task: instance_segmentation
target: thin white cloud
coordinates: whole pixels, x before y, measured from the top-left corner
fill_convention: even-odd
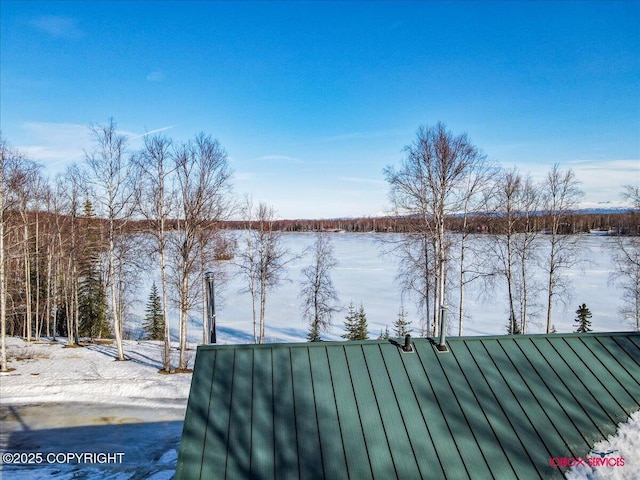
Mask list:
[[[80,124],[66,123],[36,122],[28,122],[21,125],[22,133],[20,143],[15,146],[30,158],[44,165],[48,171],[57,172],[74,162],[82,162],[85,158],[85,152],[90,151],[95,147],[89,126]],[[117,130],[118,134],[128,137],[130,148],[138,148],[141,144],[140,139],[145,136],[174,128],[176,124],[152,130],[143,134],[121,130]]]
[[[280,162],[297,163],[304,163],[301,159],[293,157],[281,155],[265,155],[251,160],[253,161],[260,162],[272,162],[276,161]]]
[[[77,39],[85,35],[84,34],[83,30],[79,27],[76,19],[66,16],[44,15],[33,19],[29,24],[36,29],[49,35],[57,38],[70,39]]]
[[[24,152],[31,158],[48,166],[68,162],[78,161],[84,158],[84,149],[91,145],[89,131],[86,125],[63,123],[30,122],[22,125],[22,129],[25,133],[22,145],[17,145],[18,149]]]
[[[582,170],[601,171],[609,171],[611,170],[628,172],[633,173],[634,171],[636,175],[640,175],[640,159],[617,159],[613,160],[578,160],[566,163],[570,167]]]
[[[234,175],[234,180],[243,182],[246,181],[251,181],[255,179],[257,175],[253,172],[235,172]]]
[[[148,81],[155,82],[159,82],[163,81],[166,77],[162,71],[154,71],[149,73],[146,77]]]
[[[116,132],[119,135],[126,137],[129,143],[129,146],[135,148],[139,147],[143,143],[138,141],[139,140],[149,135],[165,131],[176,127],[179,124],[174,124],[168,126],[162,127],[148,131],[144,133],[140,133],[132,131],[117,129]],[[104,125],[99,122],[91,125],[99,126]]]
[[[581,183],[581,188],[585,193],[583,207],[603,206],[627,206],[622,198],[623,186],[629,184],[640,185],[640,159],[635,160],[627,159],[617,159],[606,161],[579,161],[567,163],[566,167],[573,169]]]
[[[409,136],[412,132],[399,129],[391,129],[389,130],[362,132],[353,132],[331,136],[324,137],[318,140],[323,143],[339,142],[357,140],[363,140],[399,136]]]
[[[168,126],[159,128],[158,128],[144,133],[140,135],[133,135],[132,138],[137,139],[135,138],[140,138],[157,133],[159,133],[176,127],[178,125],[176,124]]]
[[[337,180],[345,182],[356,183],[360,183],[378,185],[383,185],[387,183],[383,180],[366,178],[352,177],[338,177]]]
[[[633,184],[640,184],[640,159],[612,159],[610,160],[576,160],[558,163],[561,170],[572,169],[576,178],[580,183],[580,189],[585,193],[580,206],[585,209],[603,205],[612,207],[625,206],[621,196],[624,185]],[[519,167],[522,174],[530,173],[533,179],[538,182],[542,182],[554,164],[537,163],[533,164],[528,163],[524,165],[504,164],[505,168],[509,168],[514,165]]]

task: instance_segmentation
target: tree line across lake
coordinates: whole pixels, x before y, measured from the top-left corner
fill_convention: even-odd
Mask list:
[[[415,218],[407,218],[392,216],[377,216],[373,217],[323,219],[279,219],[274,221],[272,227],[276,230],[287,232],[320,232],[389,233],[414,233],[420,229],[420,220]],[[598,212],[579,210],[569,212],[566,216],[566,222],[562,227],[565,234],[597,232],[620,235],[634,235],[640,233],[640,216],[631,209],[617,209],[609,211],[603,209]],[[471,218],[466,219],[454,215],[445,219],[445,228],[452,232],[460,232],[464,229],[467,232],[499,234],[504,228],[506,220],[495,214],[479,212]],[[229,230],[242,230],[252,227],[246,221],[240,220],[220,221],[220,227]],[[544,231],[551,227],[551,217],[543,212],[537,212],[534,228]],[[143,225],[139,223],[139,229],[144,230]]]
[[[142,277],[158,271],[160,281],[154,299],[154,336],[164,339],[163,371],[187,370],[187,319],[197,311],[202,315],[203,342],[207,342],[208,318],[205,306],[204,275],[217,261],[234,261],[251,296],[254,342],[264,343],[266,298],[281,283],[283,270],[293,257],[280,242],[281,232],[317,232],[317,237],[301,288],[302,315],[309,324],[309,341],[319,341],[338,310],[330,274],[335,263],[330,241],[320,233],[328,231],[403,233],[402,240],[387,243],[387,249],[400,257],[398,278],[405,294],[416,302],[421,313],[420,335],[437,335],[453,283],[459,291],[459,333],[463,329],[465,287],[486,275],[468,240],[471,235],[484,234],[493,236],[491,276],[503,279],[508,290],[508,333],[526,333],[530,311],[530,272],[533,261],[546,272],[546,332],[552,332],[551,309],[563,290],[562,272],[575,265],[578,246],[574,234],[596,230],[619,237],[616,262],[628,307],[625,314],[640,328],[640,187],[628,184],[621,192],[630,203],[627,211],[587,213],[576,210],[583,196],[574,172],[554,165],[541,183],[515,169],[506,170],[487,160],[465,135],[454,135],[441,124],[420,128],[399,164],[387,167],[383,173],[389,185],[390,213],[383,217],[319,220],[281,220],[269,204],[254,204],[249,196],[239,203],[232,195],[232,174],[224,148],[213,137],[200,133],[187,142],[175,142],[162,134],[144,136],[144,147],[133,152],[112,119],[108,124],[89,127],[95,144],[81,165],[73,165],[53,180],[43,176],[42,167],[0,139],[0,306],[2,347],[1,370],[7,370],[5,335],[22,335],[28,340],[63,335],[71,347],[86,339],[114,338],[120,360],[126,359],[122,346],[127,315],[138,296]],[[170,323],[178,326],[179,352],[176,366],[172,364]],[[179,318],[158,323],[158,316],[172,307]],[[225,230],[241,230],[235,241],[220,233]],[[541,242],[547,245],[543,259],[538,249]],[[225,282],[218,269],[214,283]],[[365,312],[352,311],[354,319]]]

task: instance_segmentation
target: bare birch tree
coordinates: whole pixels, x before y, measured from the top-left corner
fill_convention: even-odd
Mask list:
[[[0,371],[4,372],[8,371],[6,347],[6,297],[5,256],[4,244],[5,228],[5,213],[8,203],[6,198],[7,186],[7,178],[10,174],[11,164],[13,161],[13,154],[4,140],[0,138]]]
[[[312,264],[302,269],[303,279],[300,295],[302,300],[303,318],[309,322],[309,332],[307,337],[309,341],[321,341],[320,334],[330,328],[332,315],[339,310],[338,305],[338,297],[331,278],[331,270],[338,264],[333,254],[333,246],[327,233],[317,232],[314,244],[308,250],[312,256]]]
[[[635,214],[640,214],[640,186],[636,185],[625,185],[622,197],[630,203]],[[635,234],[639,234],[640,231],[636,231]]]
[[[23,155],[10,147],[5,140],[0,137],[0,330],[0,371],[8,372],[6,345],[7,294],[6,258],[5,241],[5,235],[8,233],[6,227],[7,213],[16,207],[16,199],[14,193],[14,184],[20,168],[21,162],[25,160]]]
[[[471,283],[479,279],[485,278],[491,275],[485,250],[475,248],[469,245],[469,239],[475,232],[473,220],[477,218],[479,214],[486,212],[495,191],[494,184],[498,171],[497,167],[486,161],[485,155],[478,155],[470,159],[465,182],[461,185],[464,190],[462,204],[462,224],[458,244],[459,284],[458,327],[458,335],[462,336],[465,313],[465,299],[466,287]]]
[[[429,232],[422,230],[421,226],[417,226],[417,230],[397,236],[382,237],[383,249],[383,254],[392,254],[398,258],[398,272],[395,277],[395,281],[400,287],[402,300],[405,296],[414,300],[420,316],[420,335],[425,337],[432,334],[435,318],[434,297],[435,299],[434,265],[435,252],[433,239]]]
[[[45,223],[44,248],[45,246],[44,259],[44,287],[43,326],[45,336],[51,337],[51,320],[53,312],[52,306],[55,302],[55,294],[53,290],[53,280],[55,272],[56,254],[56,239],[55,220],[59,213],[56,207],[52,188],[48,185],[44,193],[43,200],[48,217]],[[54,332],[53,337],[57,334]]]
[[[135,306],[139,301],[138,294],[143,283],[143,276],[150,270],[151,260],[145,247],[144,240],[139,234],[119,233],[114,244],[115,249],[116,267],[117,302],[118,316],[120,323],[120,329],[125,339],[136,335],[135,331],[131,331],[125,320],[130,317]]]
[[[616,268],[611,276],[613,281],[622,288],[622,297],[625,303],[620,310],[620,314],[640,332],[640,231],[636,231],[626,232],[630,235],[622,235],[621,231],[613,243],[613,257]],[[632,207],[632,215],[640,216],[640,187],[628,184],[624,189],[623,198],[630,202]]]
[[[492,238],[494,245],[493,253],[496,261],[495,274],[504,279],[507,288],[508,320],[507,329],[510,334],[525,333],[530,319],[533,314],[534,299],[539,289],[535,283],[533,269],[537,267],[537,258],[539,227],[538,211],[540,203],[539,189],[528,175],[524,176],[515,168],[507,171],[503,171],[497,183],[494,212],[495,234]]]
[[[34,303],[34,332],[36,341],[40,340],[43,325],[42,306],[42,300],[41,296],[43,287],[43,278],[42,280],[43,266],[47,263],[43,261],[41,252],[43,237],[46,241],[47,234],[46,230],[42,233],[41,213],[43,205],[47,206],[47,198],[49,189],[49,185],[44,177],[38,172],[35,181],[33,192],[33,200],[31,209],[34,219],[33,260],[33,266],[32,270],[35,283],[32,288],[32,296]]]
[[[23,158],[20,168],[14,171],[13,189],[16,201],[16,208],[20,216],[22,231],[21,245],[22,255],[22,279],[25,311],[23,329],[23,334],[29,342],[32,340],[34,315],[33,308],[32,266],[33,261],[31,249],[34,240],[32,230],[33,219],[31,213],[34,196],[39,180],[40,166],[29,160]]]
[[[578,237],[574,236],[573,226],[568,223],[568,216],[577,206],[583,194],[579,187],[579,182],[572,170],[561,171],[559,165],[555,164],[547,175],[542,185],[542,193],[544,212],[550,223],[548,227],[549,252],[544,265],[547,276],[547,319],[546,332],[550,334],[552,326],[552,307],[556,299],[565,298],[568,292],[568,286],[562,276],[562,272],[574,266],[579,262],[578,247]]]
[[[158,255],[160,266],[162,309],[164,317],[163,352],[163,370],[169,372],[171,368],[170,347],[171,349],[170,324],[168,303],[167,248],[168,236],[168,225],[174,212],[175,194],[172,189],[171,179],[176,165],[171,160],[171,140],[166,137],[158,135],[154,136],[145,136],[144,146],[137,156],[141,177],[142,188],[139,209],[145,219],[150,222],[150,233],[153,237],[155,242],[155,251]]]
[[[65,230],[65,226],[58,222],[58,244],[60,248],[67,242],[67,253],[61,265],[62,279],[63,300],[65,307],[67,338],[68,346],[76,345],[79,341],[79,278],[78,267],[81,259],[80,250],[78,213],[80,207],[81,181],[81,173],[76,164],[67,168],[66,172],[57,179],[56,187],[59,199],[64,199],[63,210],[68,221],[68,226]],[[64,231],[68,232],[68,239],[64,238]]]
[[[64,284],[63,277],[67,276],[67,282],[69,275],[64,275],[64,259],[71,255],[69,239],[68,221],[66,200],[63,192],[64,188],[61,182],[62,175],[58,175],[55,180],[50,190],[48,205],[48,211],[54,216],[50,226],[47,259],[47,317],[52,320],[51,330],[54,340],[58,333],[58,319],[61,305],[64,305]]]
[[[189,312],[200,295],[202,278],[198,278],[198,273],[202,271],[201,260],[203,232],[208,229],[215,229],[219,221],[225,218],[230,212],[230,181],[232,173],[229,167],[226,153],[218,141],[200,132],[192,142],[176,147],[174,158],[178,190],[178,229],[172,237],[174,241],[174,278],[177,294],[177,303],[180,314],[179,330],[180,338],[180,350],[178,370],[186,370],[187,328]]]
[[[253,333],[253,339],[254,343],[258,343],[258,327],[256,305],[256,301],[258,297],[258,264],[259,260],[257,239],[252,231],[253,227],[253,219],[254,209],[251,197],[246,196],[243,207],[243,218],[247,223],[242,241],[243,247],[238,253],[236,257],[236,265],[247,281],[247,286],[241,290],[250,294],[251,298]]]
[[[534,270],[538,261],[540,226],[539,218],[540,198],[540,189],[533,181],[529,175],[522,179],[518,197],[519,233],[515,235],[513,244],[515,251],[516,260],[519,266],[519,282],[515,288],[518,307],[520,329],[522,334],[527,333],[527,329],[531,320],[538,317],[538,306],[535,300],[541,286],[535,279]]]
[[[118,360],[125,360],[122,344],[122,321],[120,317],[118,284],[117,279],[117,266],[116,244],[118,231],[130,216],[135,198],[135,181],[137,177],[134,171],[134,165],[127,151],[127,138],[117,132],[117,124],[111,119],[107,125],[94,125],[90,129],[95,146],[94,151],[86,153],[86,164],[88,168],[88,173],[85,177],[85,182],[88,187],[95,206],[108,223],[107,276],[107,283],[109,287],[109,306],[117,349]]]
[[[391,189],[390,197],[396,212],[402,215],[408,215],[420,220],[421,227],[433,239],[435,256],[434,269],[436,285],[434,298],[435,318],[432,335],[437,335],[440,321],[440,312],[447,302],[446,279],[447,265],[451,258],[450,243],[445,227],[446,216],[462,211],[467,190],[466,186],[473,167],[482,156],[465,134],[454,136],[441,122],[433,127],[423,127],[419,129],[414,143],[405,148],[406,156],[398,169],[389,166],[383,171]]]
[[[518,198],[522,183],[522,177],[515,168],[504,172],[498,182],[495,200],[497,205],[496,210],[500,227],[494,239],[496,243],[495,253],[497,262],[497,273],[505,279],[507,288],[508,316],[508,334],[521,333],[516,317],[515,294],[516,260],[516,251],[515,240],[517,233],[517,224],[519,211]]]
[[[244,239],[244,248],[239,252],[237,264],[248,283],[247,291],[252,295],[252,312],[254,329],[254,342],[262,344],[265,340],[266,304],[268,293],[279,285],[284,277],[286,264],[293,260],[289,253],[282,245],[280,233],[274,230],[275,212],[272,207],[260,202],[254,213],[251,201],[247,199],[246,216],[249,220],[249,226]]]

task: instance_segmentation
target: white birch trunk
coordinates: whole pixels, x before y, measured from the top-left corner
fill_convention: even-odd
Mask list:
[[[4,178],[0,178],[0,371],[4,372],[8,371],[8,366],[6,348],[6,287],[4,241],[4,185]],[[4,170],[0,174],[4,176]]]

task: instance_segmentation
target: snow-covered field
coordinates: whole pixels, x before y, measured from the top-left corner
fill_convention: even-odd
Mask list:
[[[173,477],[191,378],[189,374],[159,375],[161,351],[160,342],[125,341],[124,349],[129,361],[115,362],[115,346],[107,344],[65,349],[64,342],[41,341],[28,344],[18,338],[9,338],[10,367],[15,370],[0,376],[0,450],[3,455],[2,478],[21,479],[55,478],[60,479],[168,479]],[[338,265],[332,276],[342,304],[362,303],[369,319],[370,335],[375,336],[386,326],[391,327],[400,306],[400,296],[394,280],[397,262],[393,257],[381,255],[376,234],[336,234],[332,236]],[[609,237],[584,236],[583,255],[591,261],[580,271],[569,272],[573,293],[567,305],[556,305],[553,321],[559,331],[572,331],[576,306],[585,301],[593,313],[592,324],[595,331],[619,331],[632,329],[618,315],[622,294],[609,280],[611,265]],[[308,327],[300,318],[299,279],[310,258],[302,257],[288,265],[289,281],[269,295],[267,305],[267,336],[269,341],[304,341]],[[217,297],[218,336],[220,343],[246,343],[252,340],[251,308],[249,294],[239,293],[244,284],[233,265],[227,262],[221,265],[230,278]],[[640,479],[640,414],[636,414],[629,423],[621,425],[618,436],[593,447],[596,452],[613,451],[627,462],[625,467],[576,468],[570,473],[573,479]],[[465,335],[504,334],[505,318],[503,287],[497,285],[491,292],[474,285],[468,293]],[[287,234],[282,237],[286,247],[294,254],[299,254],[315,240],[312,234]],[[201,326],[195,311],[189,335],[193,350],[202,337]],[[340,340],[343,313],[334,317],[334,325],[325,339]],[[417,329],[417,313],[407,300],[405,305]],[[534,325],[530,332],[539,332],[542,328]],[[16,465],[23,460],[32,464]]]

